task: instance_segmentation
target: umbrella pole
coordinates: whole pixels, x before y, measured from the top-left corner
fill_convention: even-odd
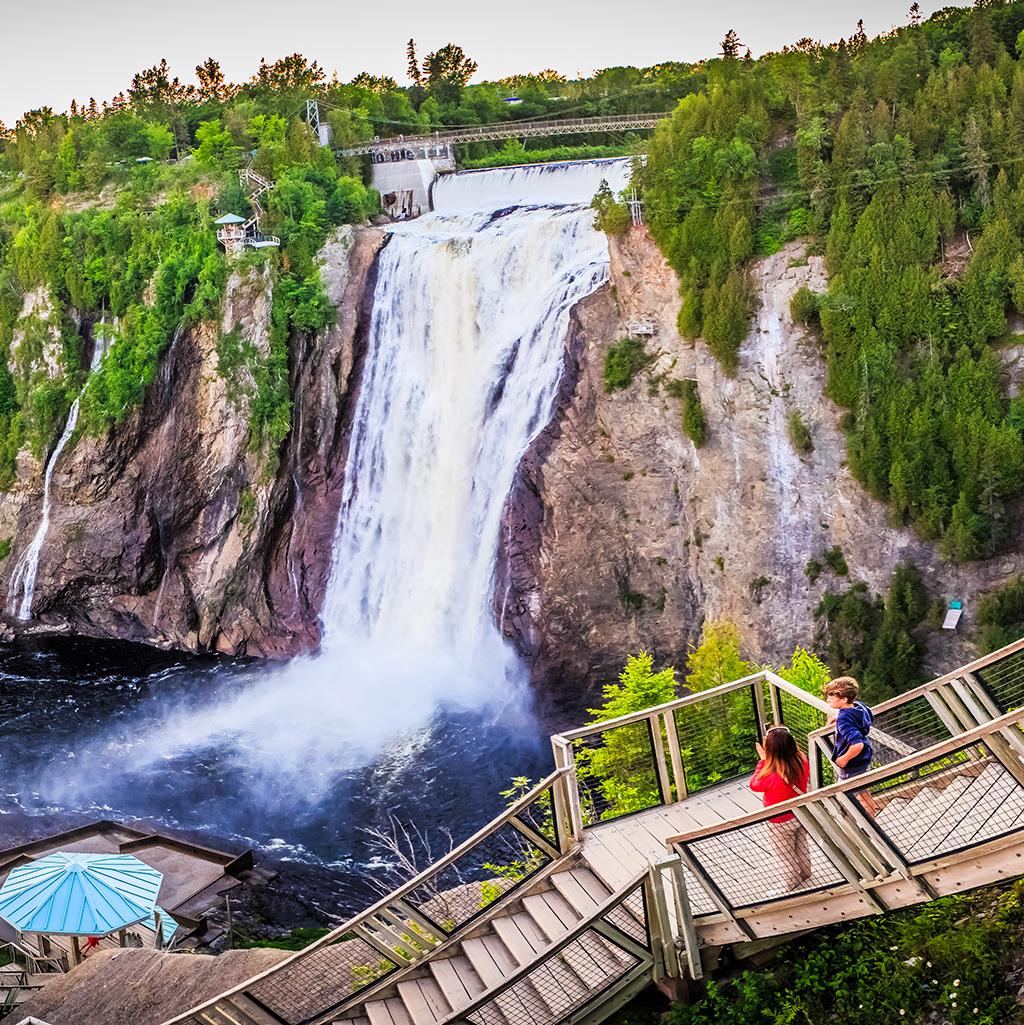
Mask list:
[[[73,964],[76,966],[80,964],[82,960],[80,945],[78,936],[74,935],[71,938],[73,960]]]

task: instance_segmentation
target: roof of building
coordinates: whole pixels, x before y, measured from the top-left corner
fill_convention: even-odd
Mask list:
[[[144,920],[153,913],[164,874],[132,855],[71,852],[60,851],[17,867],[9,873],[0,890],[0,915],[21,932],[63,935],[102,936]]]
[[[243,224],[245,219],[233,213],[228,213],[215,221],[216,224],[226,225],[231,224]]]

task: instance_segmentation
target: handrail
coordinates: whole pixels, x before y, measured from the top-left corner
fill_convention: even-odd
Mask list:
[[[738,680],[688,694],[678,699],[611,719],[594,723],[553,736],[553,741],[568,742],[608,730],[642,721],[654,716],[708,700],[748,687],[760,680],[764,680],[822,711],[828,711],[829,707],[823,700],[782,678],[771,670],[765,668]]]
[[[339,155],[348,156],[392,150],[475,140],[503,135],[518,136],[529,136],[567,134],[580,134],[566,129],[590,129],[600,131],[602,126],[614,127],[623,126],[652,127],[654,123],[671,115],[672,111],[618,115],[596,116],[592,118],[558,119],[539,121],[509,121],[480,125],[460,126],[429,134],[401,135],[377,139],[337,150]]]
[[[675,844],[692,842],[782,815],[830,797],[853,790],[860,790],[953,752],[1024,721],[1024,707],[902,758],[889,764],[858,775],[850,779],[838,782],[728,821],[715,824],[669,837],[664,842],[670,851]]]
[[[978,658],[968,664],[919,685],[914,688],[872,706],[872,713],[877,716],[928,694],[940,687],[993,664],[1024,650],[1024,636],[998,650]],[[826,736],[835,729],[834,721],[809,733],[809,738]]]
[[[626,884],[595,909],[591,915],[574,925],[570,931],[536,955],[534,959],[521,966],[513,973],[491,988],[486,990],[473,999],[471,1003],[437,1022],[436,1025],[445,1025],[466,1019],[468,1015],[491,1001],[531,974],[540,966],[554,957],[611,912],[621,905],[641,885],[649,874],[649,867],[645,867]]]
[[[420,888],[423,884],[456,861],[508,822],[572,770],[564,767],[556,770],[461,844],[370,907],[362,911],[314,942],[261,972],[246,979],[241,983],[163,1023],[169,1025],[188,1021],[205,1010],[215,1007],[218,1002],[245,991],[262,980],[278,973],[315,952],[339,940],[378,913]]]

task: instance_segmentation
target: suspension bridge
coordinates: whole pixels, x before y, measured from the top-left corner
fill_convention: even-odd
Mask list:
[[[619,132],[651,129],[663,118],[670,116],[670,112],[603,116],[584,118],[535,121],[511,121],[494,124],[448,128],[434,133],[378,139],[337,150],[338,156],[370,155],[375,163],[413,159],[429,159],[436,156],[451,156],[452,146],[462,143],[576,135],[606,132]]]

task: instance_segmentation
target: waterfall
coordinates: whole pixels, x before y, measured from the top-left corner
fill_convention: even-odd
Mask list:
[[[436,212],[392,227],[389,241],[380,254],[364,369],[353,421],[331,571],[322,614],[323,648],[198,709],[184,709],[164,716],[158,735],[140,739],[135,751],[147,764],[180,751],[216,748],[264,775],[265,790],[280,786],[282,800],[315,799],[338,775],[412,744],[440,709],[516,717],[527,707],[524,669],[494,622],[492,596],[502,514],[521,458],[550,418],[561,372],[571,308],[608,279],[607,239],[595,230],[589,202],[603,178],[618,190],[628,177],[629,162],[590,162],[556,167],[506,169],[447,176],[435,185]]]
[[[41,519],[31,542],[19,559],[12,574],[9,590],[7,613],[23,621],[30,620],[39,559],[49,528],[51,501],[51,482],[57,462],[76,429],[81,399],[85,385],[72,403],[64,430],[46,465],[44,476],[44,487]],[[95,332],[93,352],[89,370],[90,374],[98,368],[109,344],[105,323],[101,321],[99,330]]]

